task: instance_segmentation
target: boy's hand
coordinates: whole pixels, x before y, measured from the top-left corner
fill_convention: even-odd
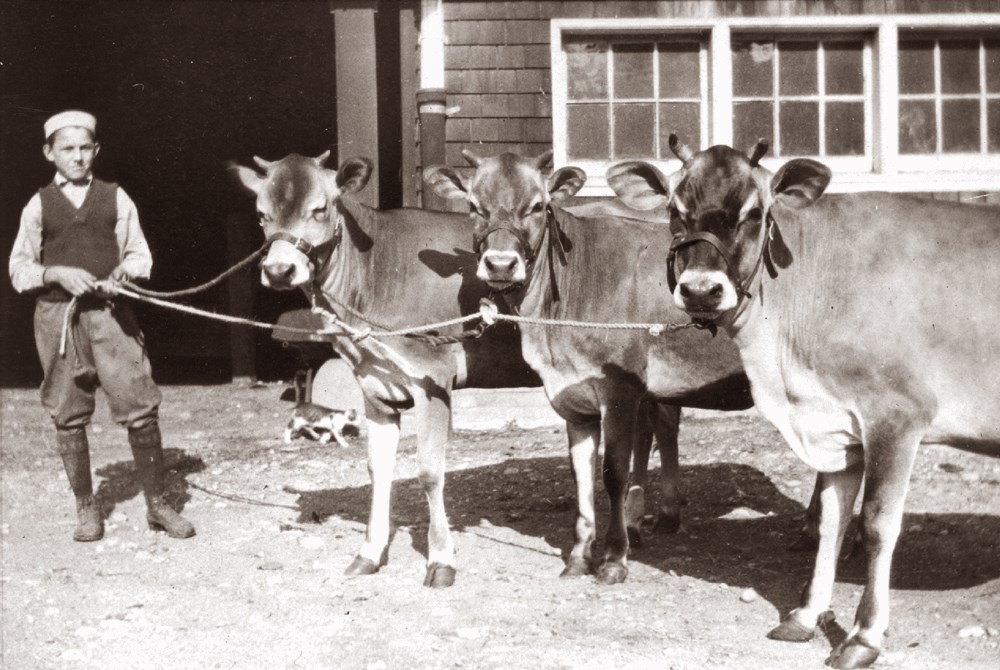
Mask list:
[[[89,294],[94,290],[96,278],[89,272],[80,268],[68,266],[54,266],[46,268],[43,277],[47,285],[59,285],[73,296],[78,297]]]
[[[110,279],[120,282],[129,280],[129,276],[126,270],[121,266],[117,266],[110,274]]]

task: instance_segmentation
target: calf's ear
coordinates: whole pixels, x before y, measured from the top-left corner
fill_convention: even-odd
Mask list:
[[[548,187],[551,202],[558,204],[563,201],[574,195],[582,188],[586,181],[587,177],[586,173],[582,170],[575,167],[567,166],[560,169],[551,174],[548,180]]]
[[[832,172],[828,167],[814,160],[808,159],[793,159],[784,164],[773,177],[771,183],[771,190],[775,201],[796,209],[808,207],[817,201],[824,192],[832,177]]]
[[[669,198],[669,183],[667,178],[658,168],[644,161],[628,161],[613,166],[606,172],[606,178],[609,185],[616,194],[619,200],[633,209],[644,211],[652,210],[666,203]]]
[[[423,170],[423,180],[429,186],[440,196],[447,199],[466,199],[468,195],[468,183],[454,170],[448,166],[438,165],[431,165]]]
[[[262,186],[266,180],[260,176],[257,172],[250,168],[234,163],[229,163],[227,167],[236,173],[238,178],[244,187],[256,194],[260,192]]]
[[[336,182],[338,187],[342,193],[352,193],[362,190],[367,184],[373,169],[373,163],[366,157],[357,156],[346,159],[337,170]]]

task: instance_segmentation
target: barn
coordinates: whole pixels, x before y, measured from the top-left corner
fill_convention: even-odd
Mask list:
[[[98,2],[81,3],[9,1],[0,6],[2,85],[0,240],[9,252],[22,205],[51,175],[39,156],[41,123],[49,114],[70,106],[90,109],[101,119],[102,152],[97,175],[121,183],[137,202],[156,261],[151,287],[163,290],[187,287],[212,277],[260,245],[251,204],[224,168],[227,162],[333,150],[333,156],[369,155],[379,170],[363,197],[377,207],[447,206],[421,188],[421,166],[442,163],[464,168],[461,149],[475,144],[478,153],[555,151],[555,165],[576,164],[590,175],[581,198],[611,197],[603,176],[608,165],[637,157],[675,169],[665,138],[676,131],[692,146],[748,146],[758,137],[770,137],[772,150],[763,162],[774,165],[794,156],[814,156],[834,168],[833,191],[892,190],[988,205],[1000,204],[1000,3],[996,0],[761,0],[470,2],[458,0],[296,0],[292,2]],[[294,349],[281,348],[266,334],[142,307],[142,317],[156,374],[161,381],[224,381],[235,378],[287,378],[300,363]],[[36,383],[40,378],[31,336],[32,298],[15,294],[6,280],[0,289],[0,373],[4,386]],[[302,297],[264,292],[248,274],[191,301],[200,307],[274,322],[282,312],[304,306]]]

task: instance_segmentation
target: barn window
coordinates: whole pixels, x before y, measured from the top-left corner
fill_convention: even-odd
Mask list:
[[[650,160],[668,174],[680,166],[667,147],[667,136],[675,131],[688,146],[705,148],[719,143],[747,149],[760,137],[768,138],[771,149],[761,163],[773,169],[792,157],[815,157],[834,169],[833,191],[882,190],[911,191],[1000,191],[1000,14],[956,14],[765,17],[739,17],[708,19],[558,19],[552,21],[553,140],[556,164],[575,164],[589,173],[584,195],[609,195],[603,174],[614,162],[635,158]]]
[[[778,39],[744,38],[735,36],[732,45],[732,86],[733,147],[749,147],[760,137],[770,138],[772,155],[780,157],[808,156],[821,158],[842,157],[865,157],[870,140],[870,44],[862,39],[847,38],[816,40],[785,38]],[[870,159],[864,164],[870,168]]]
[[[674,40],[667,42],[597,41],[576,40],[565,43],[567,78],[567,155],[572,160],[615,160],[631,158],[666,159],[669,132],[678,132],[698,143],[705,132],[707,120],[706,57],[704,46],[698,41]]]
[[[899,148],[901,154],[984,154],[1000,152],[1000,41],[993,39],[941,39],[908,37],[899,44],[899,75],[900,103]]]

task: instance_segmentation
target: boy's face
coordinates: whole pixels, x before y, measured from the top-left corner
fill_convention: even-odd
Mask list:
[[[51,144],[45,143],[43,150],[46,159],[53,163],[57,171],[70,182],[79,182],[89,177],[93,162],[99,150],[99,145],[88,130],[78,127],[67,127],[59,130],[53,136]]]

